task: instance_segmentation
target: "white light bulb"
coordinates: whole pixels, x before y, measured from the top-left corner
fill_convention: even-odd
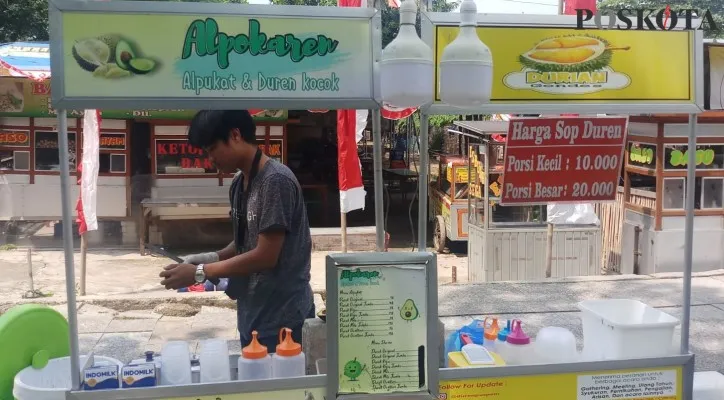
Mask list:
[[[417,12],[417,6],[414,0],[404,0],[399,8],[400,20],[399,32],[393,41],[388,44],[382,52],[380,64],[380,88],[383,101],[397,107],[418,107],[430,103],[434,95],[433,58],[433,53],[431,49],[417,34],[415,27]]]
[[[477,8],[474,0],[463,0],[460,9],[460,29],[457,37],[443,51],[440,64],[440,97],[443,102],[457,107],[473,107],[481,105],[490,101],[492,89],[493,67],[493,59],[490,50],[480,39],[477,34]]]

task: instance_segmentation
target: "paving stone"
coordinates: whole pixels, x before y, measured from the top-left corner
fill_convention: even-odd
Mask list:
[[[151,336],[151,331],[146,332],[110,333],[105,333],[94,347],[95,354],[114,358],[122,362],[127,363],[133,359],[143,357],[147,345]]]
[[[104,332],[112,333],[116,332],[120,333],[125,332],[152,332],[157,324],[158,318],[128,319],[120,319],[117,317],[112,320]]]

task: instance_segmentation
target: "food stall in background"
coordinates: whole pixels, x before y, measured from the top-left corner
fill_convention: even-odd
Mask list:
[[[437,178],[430,182],[429,197],[429,207],[428,218],[434,224],[433,243],[435,251],[442,253],[450,242],[467,242],[469,233],[468,226],[469,222],[468,211],[469,186],[474,191],[480,187],[473,185],[480,179],[475,168],[469,169],[470,156],[468,149],[470,145],[479,145],[490,146],[491,151],[498,153],[501,163],[504,149],[504,136],[497,134],[507,130],[507,123],[500,121],[455,121],[454,128],[449,128],[448,133],[455,136],[459,142],[462,154],[456,155],[446,154],[440,155]],[[490,132],[497,132],[491,136]],[[470,170],[472,175],[467,176]]]
[[[670,244],[683,241],[682,228],[685,216],[685,194],[688,153],[686,143],[688,116],[673,114],[667,115],[657,114],[648,117],[632,116],[626,146],[623,198],[624,210],[621,243],[621,273],[647,274],[670,272],[681,272],[681,249]],[[710,111],[699,114],[696,156],[694,243],[694,271],[699,272],[724,268],[724,250],[721,245],[724,238],[724,229],[722,223],[724,216],[724,131],[724,111]]]
[[[137,243],[135,216],[143,199],[171,199],[180,197],[226,197],[232,175],[221,175],[200,150],[188,145],[186,137],[188,122],[196,111],[189,110],[157,109],[153,110],[103,110],[100,134],[100,164],[98,184],[98,217],[103,223],[120,222],[123,227],[123,242]],[[13,220],[58,220],[61,216],[60,204],[56,202],[49,204],[43,200],[59,192],[59,160],[57,150],[57,121],[50,97],[50,80],[38,81],[21,77],[0,77],[0,169],[11,186],[11,207],[4,207],[0,219]],[[263,150],[271,157],[283,163],[287,161],[287,128],[288,114],[286,110],[257,110],[251,110],[257,125],[257,137]],[[81,160],[81,144],[82,112],[68,111],[71,174],[76,175],[76,160]],[[196,218],[228,216],[228,203],[222,207],[181,210],[180,214]],[[77,196],[78,186],[73,186],[73,195]]]

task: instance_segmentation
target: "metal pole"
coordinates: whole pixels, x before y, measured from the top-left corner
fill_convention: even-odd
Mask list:
[[[73,219],[70,195],[69,153],[67,131],[67,116],[65,110],[58,110],[58,135],[59,143],[58,147],[60,168],[62,215],[63,237],[67,301],[70,347],[71,378],[73,390],[80,390],[80,370],[76,303],[73,238]]]
[[[428,192],[429,176],[429,148],[428,138],[429,134],[428,117],[427,113],[421,112],[420,117],[419,151],[420,155],[420,164],[418,182],[419,189],[418,208],[418,251],[426,251],[427,237]]]
[[[374,189],[375,211],[376,237],[376,250],[380,252],[384,251],[385,237],[384,214],[384,204],[382,164],[383,155],[382,150],[381,114],[380,109],[372,109],[372,115],[373,137],[373,155]]]
[[[691,311],[691,285],[693,265],[693,241],[695,190],[696,150],[696,132],[697,114],[689,114],[688,154],[687,167],[686,192],[685,240],[684,259],[683,284],[682,318],[681,333],[681,354],[689,354],[690,317]]]
[[[558,0],[558,13],[559,15],[563,15],[564,13],[564,0]]]

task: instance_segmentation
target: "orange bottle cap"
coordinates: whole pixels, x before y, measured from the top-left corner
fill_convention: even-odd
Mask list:
[[[292,335],[292,330],[288,328],[281,328],[279,335],[279,343],[276,347],[276,354],[282,356],[290,357],[298,355],[302,352],[301,344],[294,342]]]
[[[497,318],[486,317],[483,324],[484,326],[484,338],[490,340],[496,340],[500,329]],[[492,320],[492,322],[488,326],[488,320]]]
[[[252,339],[249,345],[244,347],[242,350],[242,354],[243,358],[248,359],[260,359],[266,357],[268,353],[267,347],[260,344],[257,339],[258,335],[258,331],[252,331]]]

